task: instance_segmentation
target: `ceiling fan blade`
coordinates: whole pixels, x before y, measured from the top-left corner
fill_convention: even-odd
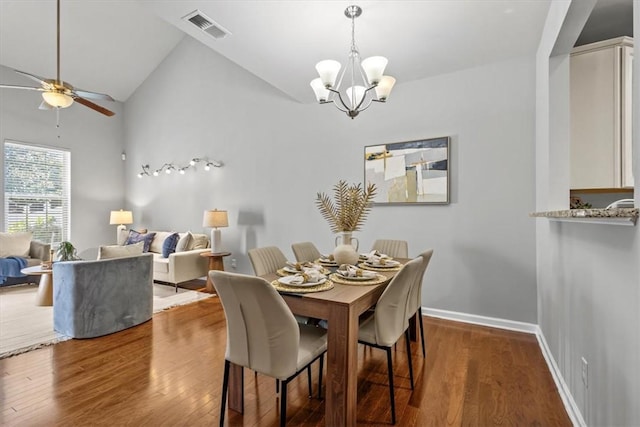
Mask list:
[[[74,88],[73,91],[76,95],[85,98],[94,99],[96,100],[115,101],[110,95],[100,93],[92,92]]]
[[[14,69],[15,72],[31,79],[43,85],[43,87],[51,86],[51,81],[42,77],[32,74],[17,70]]]
[[[6,88],[19,89],[23,89],[39,91],[43,91],[45,90],[41,87],[31,87],[27,86],[11,85],[0,84],[0,88]]]
[[[77,102],[85,106],[103,114],[110,117],[114,115],[115,115],[115,113],[105,108],[90,101],[79,96],[75,96],[74,99]]]

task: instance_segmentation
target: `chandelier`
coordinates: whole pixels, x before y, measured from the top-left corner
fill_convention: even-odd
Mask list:
[[[382,75],[388,62],[387,58],[380,56],[372,56],[361,61],[359,52],[355,42],[355,18],[361,15],[362,10],[359,6],[353,5],[346,8],[344,15],[351,20],[352,27],[351,36],[351,44],[347,64],[340,74],[341,63],[334,60],[324,60],[316,63],[316,69],[320,77],[312,80],[310,84],[315,94],[317,101],[321,104],[332,103],[340,110],[344,112],[352,119],[370,106],[372,102],[386,102],[395,83],[395,78]],[[341,90],[343,80],[345,85],[350,84],[342,94]]]

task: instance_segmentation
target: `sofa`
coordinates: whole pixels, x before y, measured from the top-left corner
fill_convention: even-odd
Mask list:
[[[127,237],[121,240],[130,244],[146,240],[145,244],[149,244],[146,251],[153,254],[153,281],[174,284],[177,292],[178,284],[187,281],[204,277],[208,274],[208,259],[199,255],[203,252],[210,251],[210,243],[208,235],[189,232],[177,233],[179,238],[176,243],[175,250],[163,257],[163,248],[166,240],[176,233],[167,231],[125,230]],[[104,251],[104,246],[98,249]],[[131,238],[135,235],[136,239]]]
[[[12,233],[0,232],[0,258],[15,257],[25,258],[27,267],[39,265],[44,261],[48,261],[50,256],[50,245],[33,239],[31,232],[16,232]],[[24,283],[39,283],[39,276],[12,276],[7,278],[4,281],[0,280],[0,286],[6,286]]]
[[[91,338],[114,333],[138,325],[151,319],[153,310],[153,286],[152,282],[153,254],[141,254],[134,256],[86,261],[67,261],[53,263],[53,314],[55,331],[71,338]]]

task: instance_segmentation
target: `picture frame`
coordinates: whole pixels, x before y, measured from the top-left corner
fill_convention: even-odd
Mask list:
[[[374,205],[415,204],[450,204],[449,154],[450,150],[450,136],[367,146],[364,147],[364,161],[365,185],[372,183],[376,185],[377,193],[373,201]]]

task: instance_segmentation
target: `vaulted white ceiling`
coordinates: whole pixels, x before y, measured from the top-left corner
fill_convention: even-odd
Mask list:
[[[183,37],[194,37],[222,55],[301,102],[314,102],[314,97],[308,83],[316,76],[314,66],[321,59],[335,59],[344,64],[350,43],[350,22],[342,13],[351,3],[363,7],[363,13],[356,21],[356,41],[363,57],[381,55],[390,59],[386,73],[397,78],[400,83],[535,53],[549,5],[550,0],[447,0],[401,1],[294,1],[90,0],[61,0],[61,78],[80,88],[109,94],[124,102],[158,65]],[[51,78],[55,77],[56,67],[56,11],[55,0],[0,0],[0,65]],[[231,32],[225,39],[213,39],[181,18],[197,9]],[[17,75],[8,83],[30,85],[31,81]],[[211,71],[212,80],[216,78],[215,70]]]

